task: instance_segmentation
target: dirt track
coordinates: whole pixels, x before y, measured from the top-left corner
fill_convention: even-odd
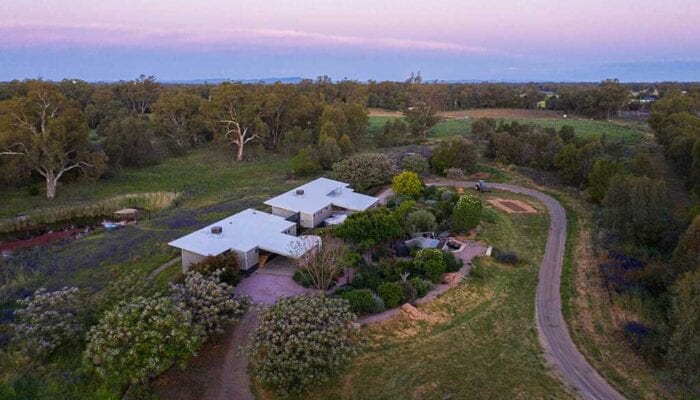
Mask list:
[[[546,194],[532,189],[506,184],[491,184],[493,188],[527,195],[536,198],[546,206],[550,214],[550,228],[544,256],[540,268],[536,299],[536,320],[540,341],[547,354],[548,360],[553,365],[564,381],[574,388],[580,396],[586,399],[605,400],[624,399],[621,395],[599,375],[578,350],[572,340],[561,311],[560,284],[567,232],[567,223],[565,210],[557,200]],[[473,186],[473,183],[464,182],[464,186]]]
[[[515,185],[492,183],[491,188],[527,195],[535,198],[546,206],[550,215],[550,228],[544,256],[540,268],[536,299],[536,320],[540,342],[545,350],[547,359],[564,382],[570,386],[584,399],[597,400],[613,400],[624,399],[587,361],[573,343],[561,310],[560,284],[567,232],[567,223],[565,210],[556,199],[539,191]],[[436,181],[427,183],[430,185],[454,186],[453,182]],[[458,182],[459,186],[470,188],[474,187],[475,182]],[[380,198],[385,198],[392,193],[390,189],[380,194]]]

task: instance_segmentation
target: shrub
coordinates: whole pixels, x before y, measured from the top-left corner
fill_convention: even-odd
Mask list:
[[[402,299],[402,303],[412,303],[416,300],[417,296],[417,290],[413,284],[409,281],[401,281],[400,284],[403,292]]]
[[[311,276],[308,274],[304,273],[298,269],[296,269],[292,277],[292,279],[300,285],[306,288],[310,288],[312,285]]]
[[[405,228],[407,232],[412,233],[424,232],[431,231],[429,232],[435,231],[437,227],[436,218],[430,211],[426,210],[417,210],[410,213],[406,216],[405,224]]]
[[[247,299],[238,299],[234,297],[233,287],[219,280],[223,270],[219,270],[206,277],[195,271],[189,271],[185,276],[184,283],[176,284],[171,284],[171,298],[174,302],[183,304],[190,312],[194,323],[202,327],[206,334],[223,333],[222,325],[234,321],[243,314],[249,303]]]
[[[494,257],[497,261],[501,263],[514,265],[519,262],[519,258],[516,252],[504,250],[494,249]]]
[[[128,384],[143,382],[167,369],[174,362],[182,362],[194,354],[201,342],[202,330],[193,323],[191,313],[165,297],[136,297],[128,301],[123,301],[115,308],[107,312],[97,325],[92,328],[88,334],[88,342],[84,354],[84,361],[92,366],[101,377],[116,384]]]
[[[400,283],[396,282],[384,282],[377,287],[377,294],[380,296],[384,303],[385,307],[389,308],[389,309],[397,307],[401,301],[403,297],[403,289]]]
[[[367,289],[357,289],[346,291],[340,294],[340,297],[348,301],[351,311],[359,315],[374,313],[380,311],[377,306],[377,303],[374,298],[371,290]]]
[[[700,348],[697,341],[700,334],[700,268],[693,271],[685,273],[677,282],[673,288],[670,315],[670,323],[672,330],[669,342],[667,361],[683,381],[690,385],[700,385]]]
[[[389,183],[396,168],[395,162],[385,155],[378,153],[359,153],[345,159],[333,165],[333,178],[348,183],[358,191],[364,191],[370,188]]]
[[[300,296],[280,299],[275,305],[262,313],[259,325],[253,334],[250,352],[251,365],[257,380],[281,394],[296,393],[305,391],[316,385],[326,382],[345,368],[356,353],[356,330],[350,322],[355,318],[346,300],[319,296]]]
[[[414,265],[421,274],[434,283],[438,283],[446,270],[446,266],[442,250],[436,249],[422,249],[418,251],[414,260]]]
[[[416,198],[420,196],[423,190],[423,183],[418,175],[414,172],[409,171],[405,171],[397,175],[392,178],[392,189],[395,194],[402,197]]]
[[[322,169],[318,158],[313,148],[310,146],[300,149],[295,157],[291,161],[291,165],[292,173],[297,176],[307,176],[319,173]]]
[[[79,289],[65,287],[60,290],[49,292],[43,288],[38,289],[32,296],[18,302],[22,308],[16,310],[14,315],[17,322],[14,326],[15,333],[13,341],[18,348],[20,353],[34,359],[41,359],[48,356],[61,346],[73,340],[81,334],[82,326],[79,316]]]
[[[411,283],[416,290],[417,297],[419,298],[423,297],[430,291],[432,287],[432,283],[430,281],[416,277],[412,277],[410,280]]]
[[[132,272],[128,274],[110,282],[107,286],[93,297],[93,302],[95,305],[95,314],[100,315],[116,306],[120,301],[129,299],[133,297],[152,295],[153,287],[145,277],[144,274]]]
[[[429,168],[428,160],[420,154],[414,153],[410,153],[405,156],[401,161],[401,168],[405,171],[410,171],[420,175],[424,175],[428,172]]]
[[[475,146],[470,142],[463,138],[453,138],[453,139],[441,141],[436,148],[433,153],[430,163],[433,170],[439,173],[451,168],[459,168],[466,172],[472,172],[475,170],[477,161],[477,154]]]
[[[210,256],[205,258],[197,263],[190,266],[188,270],[189,271],[197,272],[206,277],[212,275],[217,271],[221,271],[219,277],[220,281],[233,286],[237,285],[241,280],[243,275],[239,267],[237,258],[235,253],[231,252],[217,256]]]
[[[387,210],[382,208],[375,208],[369,210],[350,214],[342,225],[337,226],[334,230],[335,234],[339,237],[348,240],[365,247],[371,247],[388,240],[394,239],[402,234],[402,228],[397,217]]]
[[[461,268],[463,264],[461,260],[455,257],[454,253],[450,252],[443,252],[443,258],[445,262],[446,267],[444,272],[457,272]]]
[[[478,198],[470,195],[466,195],[460,197],[452,212],[452,221],[455,229],[462,232],[467,231],[477,226],[480,221],[482,213],[482,203]]]
[[[451,180],[456,184],[457,181],[460,181],[464,179],[465,175],[464,176],[464,171],[460,168],[449,168],[443,171],[443,172],[446,177],[450,180]]]
[[[378,147],[389,147],[398,145],[405,140],[406,137],[409,132],[409,129],[407,125],[402,119],[397,118],[392,121],[386,121],[382,129],[375,131],[373,138],[374,144]]]

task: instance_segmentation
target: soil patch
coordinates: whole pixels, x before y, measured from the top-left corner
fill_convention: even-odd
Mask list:
[[[479,118],[512,119],[557,119],[562,118],[562,114],[560,112],[549,110],[508,109],[488,108],[490,109],[481,109],[463,110],[443,112],[439,113],[440,116],[450,119]]]
[[[368,115],[370,116],[383,117],[402,117],[404,116],[402,112],[398,111],[390,110],[375,108],[369,108],[368,111]]]
[[[5,242],[0,245],[0,253],[10,253],[15,251],[37,246],[43,246],[56,241],[70,239],[82,233],[84,229],[75,228],[57,232],[51,232],[38,236],[27,239]]]
[[[508,200],[500,198],[490,199],[487,201],[492,205],[500,210],[505,212],[509,214],[528,214],[537,213],[536,209],[528,204],[519,200]]]

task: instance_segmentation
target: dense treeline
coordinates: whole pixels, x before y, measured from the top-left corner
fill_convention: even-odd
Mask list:
[[[368,121],[364,98],[359,85],[342,83],[333,84],[326,78],[299,84],[247,85],[236,83],[224,83],[216,85],[182,86],[161,85],[152,77],[142,77],[135,80],[107,85],[93,85],[82,81],[66,80],[58,83],[36,80],[3,84],[0,93],[0,160],[3,183],[24,183],[32,174],[45,180],[47,197],[54,198],[59,181],[74,178],[81,172],[97,177],[112,173],[124,167],[143,166],[158,163],[162,157],[181,154],[203,143],[212,141],[230,146],[237,161],[247,159],[247,147],[254,144],[268,150],[294,153],[309,146],[320,165],[326,168],[355,150],[366,137]]]
[[[353,152],[367,140],[367,107],[378,107],[403,111],[406,118],[387,123],[372,139],[377,147],[388,147],[422,139],[438,121],[437,113],[441,111],[483,107],[552,108],[599,118],[610,118],[629,105],[641,93],[663,93],[674,88],[695,88],[677,85],[623,85],[613,79],[595,84],[499,84],[426,83],[418,74],[403,82],[376,82],[362,83],[346,80],[334,83],[327,76],[294,84],[245,84],[229,82],[216,85],[164,85],[149,77],[109,84],[92,84],[78,80],[66,80],[56,83],[38,80],[6,82],[0,85],[0,181],[5,184],[24,183],[32,176],[45,181],[47,198],[55,197],[59,181],[74,179],[82,173],[93,178],[110,175],[125,167],[136,167],[156,164],[164,157],[181,154],[207,141],[229,146],[235,159],[241,161],[250,158],[249,146],[255,146],[269,151],[295,154],[295,172],[306,173],[326,169]],[[498,156],[504,160],[549,169],[558,166],[550,156],[558,154],[562,144],[566,147],[562,163],[587,151],[595,151],[593,144],[580,151],[579,144],[556,140],[550,144],[551,133],[517,132],[518,127],[511,127],[511,131],[501,132],[489,142],[490,149],[507,146],[521,133],[527,137],[528,147],[523,154]],[[685,146],[688,140],[685,134],[683,140],[675,140],[669,151],[681,166],[693,164]],[[582,171],[569,170],[565,180],[578,185],[585,177],[589,165]],[[681,115],[673,117],[676,125],[687,123]],[[546,157],[531,157],[544,150]]]

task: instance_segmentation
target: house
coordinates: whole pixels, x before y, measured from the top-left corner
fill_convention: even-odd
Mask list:
[[[247,209],[173,241],[168,245],[181,249],[183,270],[209,256],[216,256],[231,252],[236,254],[240,268],[248,273],[252,272],[257,269],[258,265],[269,257],[276,255],[293,258],[297,258],[321,245],[321,239],[317,236],[297,236],[297,223],[283,217],[252,209]]]
[[[337,211],[364,211],[378,204],[378,198],[358,193],[349,187],[349,184],[326,178],[319,178],[268,200],[263,203],[270,206],[273,214],[285,218],[294,218],[298,215],[299,223],[304,228],[312,228],[320,225]]]

